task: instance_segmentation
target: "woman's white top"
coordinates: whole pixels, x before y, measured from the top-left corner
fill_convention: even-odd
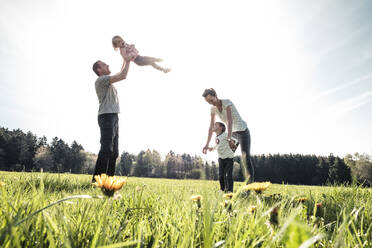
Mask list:
[[[212,106],[211,111],[211,113],[215,113],[226,125],[228,121],[226,109],[229,106],[231,106],[232,121],[232,132],[241,131],[243,131],[247,129],[247,125],[246,123],[241,117],[234,104],[228,99],[221,99],[222,103],[222,112],[220,112],[216,106]]]

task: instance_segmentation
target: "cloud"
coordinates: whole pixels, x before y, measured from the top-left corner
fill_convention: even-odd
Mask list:
[[[343,84],[339,86],[332,88],[331,88],[320,93],[318,96],[314,97],[313,101],[315,101],[319,99],[320,98],[330,95],[334,93],[352,86],[360,83],[368,79],[372,78],[372,73],[365,75],[349,82]]]
[[[329,108],[327,112],[331,112],[336,114],[337,115],[342,115],[354,110],[368,103],[372,100],[372,90],[366,92],[353,97],[345,100]]]

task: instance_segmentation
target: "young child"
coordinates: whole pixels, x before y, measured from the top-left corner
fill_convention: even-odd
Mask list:
[[[219,178],[221,190],[224,191],[233,192],[233,180],[232,176],[233,168],[233,163],[234,153],[236,149],[239,144],[236,140],[233,139],[235,145],[232,149],[227,139],[227,133],[225,132],[226,128],[224,124],[220,122],[215,122],[213,130],[216,134],[216,146],[212,148],[208,148],[209,152],[216,149],[218,153],[219,161],[218,159],[219,165]]]
[[[138,51],[133,44],[128,44],[119,36],[114,36],[112,39],[112,44],[115,49],[120,49],[120,52],[123,57],[127,57],[129,56],[133,62],[140,66],[145,66],[150,65],[156,69],[165,72],[163,73],[167,73],[172,69],[166,68],[164,68],[156,64],[156,62],[160,62],[163,60],[161,59],[152,57],[144,56],[140,56]]]

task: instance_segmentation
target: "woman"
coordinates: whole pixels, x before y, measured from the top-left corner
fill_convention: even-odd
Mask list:
[[[206,155],[213,132],[213,128],[215,121],[216,113],[222,121],[227,125],[228,136],[227,137],[231,147],[234,146],[234,142],[231,139],[231,137],[237,138],[241,146],[242,162],[245,163],[247,169],[250,176],[248,182],[250,183],[254,181],[254,168],[251,162],[250,155],[250,143],[251,143],[249,130],[248,130],[246,122],[242,119],[233,103],[228,99],[219,99],[215,90],[211,88],[210,89],[206,89],[202,95],[209,104],[213,105],[211,109],[211,118],[207,142],[202,152]]]

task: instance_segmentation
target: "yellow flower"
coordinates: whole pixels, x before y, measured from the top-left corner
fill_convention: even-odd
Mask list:
[[[256,207],[255,206],[251,206],[248,208],[248,212],[253,214],[254,213],[256,212]]]
[[[202,196],[200,195],[192,195],[190,199],[191,199],[191,200],[196,202],[197,201],[201,201],[202,200]]]
[[[306,197],[301,197],[303,198],[298,198],[297,201],[303,203],[308,200],[307,199]]]
[[[263,192],[262,191],[266,190],[271,184],[270,182],[261,182],[263,183],[255,182],[257,183],[253,183],[243,186],[243,188],[241,188],[245,191],[249,191],[252,190],[259,194]]]
[[[113,196],[114,193],[119,190],[127,183],[127,179],[124,179],[113,176],[108,176],[105,174],[100,174],[102,175],[97,175],[94,177],[96,181],[96,182],[92,184],[97,187],[100,187],[102,191],[105,195],[110,197]]]
[[[233,199],[231,198],[235,195],[232,193],[227,193],[222,196],[227,199]]]
[[[5,183],[0,181],[0,187],[7,185]]]

